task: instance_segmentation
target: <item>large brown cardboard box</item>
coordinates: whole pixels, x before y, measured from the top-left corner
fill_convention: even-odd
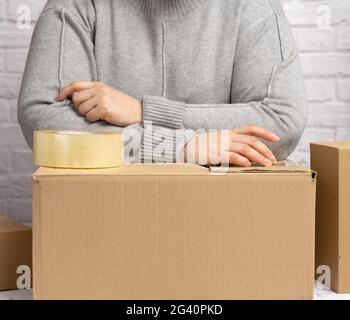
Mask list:
[[[311,144],[311,167],[318,172],[318,177],[316,209],[316,271],[319,266],[329,266],[331,274],[331,286],[337,293],[346,293],[350,292],[350,141],[345,142],[320,142]]]
[[[308,169],[296,167],[253,168],[249,169],[231,168],[229,173],[192,165],[130,165],[113,169],[91,170],[66,170],[42,168],[33,175],[34,281],[34,298],[39,299],[243,299],[311,299],[313,295],[314,261],[314,243],[315,175]]]
[[[26,266],[31,268],[32,256],[32,234],[31,229],[23,225],[17,223],[5,217],[0,215],[0,290],[17,289],[17,279],[22,274],[17,274],[17,268],[21,266]]]

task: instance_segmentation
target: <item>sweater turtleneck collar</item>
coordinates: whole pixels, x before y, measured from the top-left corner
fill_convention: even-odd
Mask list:
[[[208,0],[126,0],[129,2],[135,7],[142,11],[148,18],[153,18],[157,17],[170,18],[182,17],[185,16],[193,11]]]

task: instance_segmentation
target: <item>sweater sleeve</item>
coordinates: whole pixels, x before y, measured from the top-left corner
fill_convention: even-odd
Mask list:
[[[144,119],[154,124],[172,129],[184,128],[196,130],[201,129],[228,129],[237,128],[249,124],[261,126],[271,130],[281,137],[279,143],[269,144],[276,157],[281,160],[287,158],[295,148],[303,132],[306,122],[308,110],[303,78],[296,47],[290,27],[281,6],[277,0],[269,1],[258,1],[247,1],[257,6],[263,3],[269,6],[268,15],[256,23],[254,16],[261,16],[261,12],[255,12],[247,6],[242,18],[235,55],[232,80],[231,104],[189,104],[177,101],[171,101],[163,97],[145,96],[143,100],[144,108]]]
[[[34,130],[89,130],[118,131],[122,129],[104,122],[91,123],[77,113],[71,101],[67,99],[62,102],[55,102],[54,98],[60,89],[71,82],[77,80],[98,81],[94,55],[93,31],[90,25],[77,13],[64,7],[64,3],[50,0],[44,9],[35,27],[21,87],[18,106],[18,118],[28,144],[32,147],[32,138]]]

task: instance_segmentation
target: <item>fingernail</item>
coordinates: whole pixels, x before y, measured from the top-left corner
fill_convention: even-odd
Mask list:
[[[58,101],[59,97],[59,95],[58,95],[53,99],[56,101]]]
[[[274,140],[279,141],[280,139],[280,137],[275,134],[271,134],[271,136]]]
[[[278,163],[277,162],[277,158],[276,160],[275,156],[272,156],[270,159],[270,161],[274,164]]]
[[[271,166],[272,164],[271,160],[270,160],[266,158],[265,157],[264,161],[266,165]]]

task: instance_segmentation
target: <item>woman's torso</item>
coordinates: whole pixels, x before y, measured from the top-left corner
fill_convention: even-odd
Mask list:
[[[243,1],[223,0],[164,0],[164,2],[157,0],[93,0],[94,17],[92,26],[93,30],[94,52],[98,79],[134,97],[140,98],[144,95],[164,96],[170,99],[192,103],[230,103],[231,90],[235,51],[239,29],[239,18],[243,5]],[[91,25],[91,16],[90,21],[86,20]]]

